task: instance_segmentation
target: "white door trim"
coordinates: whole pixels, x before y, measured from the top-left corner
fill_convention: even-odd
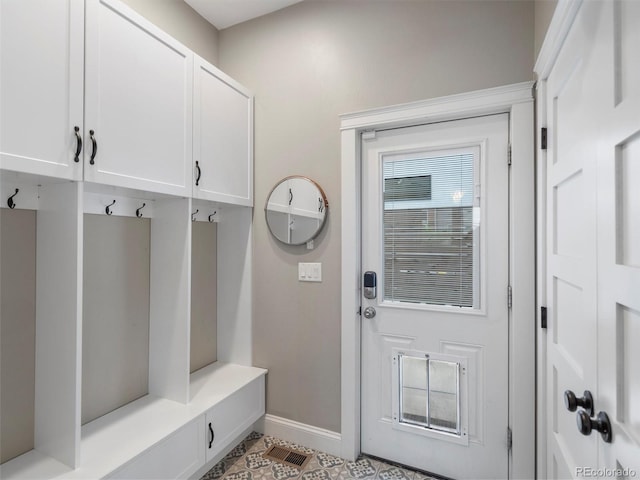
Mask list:
[[[535,286],[534,109],[532,92],[533,81],[444,97],[430,100],[341,115],[341,184],[342,206],[341,210],[342,284],[341,317],[341,426],[342,457],[354,460],[360,452],[360,333],[360,237],[361,233],[360,210],[360,136],[367,130],[421,124],[498,113],[510,113],[510,133],[512,153],[510,212],[510,282],[513,289],[513,307],[510,313],[510,365],[509,420],[513,442],[510,461],[510,478],[533,478],[535,474]]]
[[[534,67],[534,71],[537,75],[539,80],[545,80],[547,79],[556,60],[578,12],[578,11],[584,0],[559,0],[555,9]]]

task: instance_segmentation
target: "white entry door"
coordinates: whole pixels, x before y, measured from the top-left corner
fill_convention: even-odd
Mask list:
[[[363,277],[361,446],[362,452],[451,478],[508,478],[508,295],[509,115],[500,114],[364,134],[362,148],[362,259]]]
[[[547,164],[547,252],[547,300],[549,311],[547,354],[547,478],[636,478],[640,476],[640,318],[640,119],[640,64],[637,57],[640,40],[640,2],[620,0],[613,2],[584,2],[580,7],[548,78],[546,92],[548,137]]]

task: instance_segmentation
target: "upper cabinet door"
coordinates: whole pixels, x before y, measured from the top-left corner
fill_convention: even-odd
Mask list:
[[[2,0],[0,7],[0,167],[9,170],[76,180],[82,179],[82,163],[76,153],[81,141],[83,116],[84,2],[73,0]],[[73,128],[78,126],[78,138]]]
[[[190,50],[117,0],[86,0],[85,139],[85,164],[84,177],[87,181],[177,195],[191,196],[193,55]]]
[[[228,76],[199,57],[195,56],[194,99],[194,197],[199,198],[253,207],[253,96],[249,91]]]

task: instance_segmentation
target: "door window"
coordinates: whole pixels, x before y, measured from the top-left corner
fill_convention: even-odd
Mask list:
[[[480,246],[479,153],[480,147],[475,147],[383,156],[383,203],[384,301],[458,307],[480,308],[479,252]]]

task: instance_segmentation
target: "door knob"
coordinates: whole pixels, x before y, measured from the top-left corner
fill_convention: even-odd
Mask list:
[[[376,316],[376,312],[375,308],[371,307],[366,307],[363,313],[365,318],[370,319],[374,318]]]
[[[591,417],[595,414],[593,396],[589,390],[585,390],[582,397],[578,398],[573,391],[567,389],[564,393],[564,401],[566,409],[571,412],[575,412],[579,406],[587,412],[589,417]]]
[[[595,419],[590,418],[586,411],[583,410],[577,413],[577,425],[579,430],[582,434],[587,436],[590,435],[593,430],[599,431],[605,443],[611,443],[612,439],[612,433],[611,424],[607,414],[601,411],[597,415]]]

